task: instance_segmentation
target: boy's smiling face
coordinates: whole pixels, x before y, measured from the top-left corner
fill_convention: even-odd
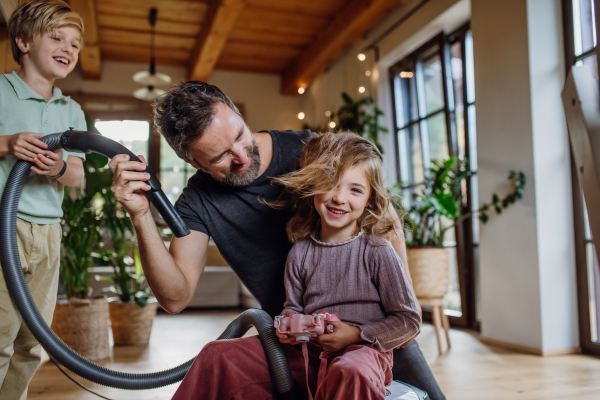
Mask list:
[[[27,43],[21,38],[17,38],[17,44],[22,53],[21,59],[22,63],[27,64],[27,68],[32,68],[36,70],[38,74],[49,80],[65,78],[74,68],[78,60],[79,49],[81,44],[81,33],[79,29],[71,24],[57,28],[54,32],[48,32],[41,35],[36,35],[31,42]]]

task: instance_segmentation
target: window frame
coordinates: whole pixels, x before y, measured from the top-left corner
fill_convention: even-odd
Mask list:
[[[592,240],[587,240],[585,233],[584,200],[580,183],[575,164],[570,141],[569,142],[570,152],[573,208],[575,251],[579,332],[580,345],[584,353],[600,356],[600,343],[592,340],[589,302],[586,245]],[[575,54],[575,45],[573,17],[573,5],[572,0],[562,0],[563,30],[563,36],[565,56],[565,80],[571,67],[577,62],[595,54],[598,60],[600,49],[598,45],[576,57]],[[595,0],[596,12],[595,18],[598,22],[599,2]]]
[[[471,30],[469,21],[449,35],[441,32],[389,68],[389,79],[391,90],[393,117],[393,128],[396,163],[396,171],[399,181],[402,177],[399,133],[402,129],[406,129],[442,112],[445,116],[448,151],[449,156],[454,156],[458,154],[455,109],[450,61],[450,44],[462,41],[463,83],[464,115],[465,125],[465,156],[469,156],[470,131],[468,127],[468,107],[476,102],[468,103],[467,90],[465,35]],[[426,115],[419,112],[417,118],[399,127],[398,125],[395,80],[397,74],[403,70],[406,65],[416,66],[416,61],[437,45],[440,56],[442,69],[444,107]],[[448,315],[452,325],[480,330],[480,323],[476,319],[475,288],[473,233],[471,220],[468,219],[455,227],[457,268],[462,316],[456,316]],[[467,203],[462,205],[461,213],[471,209],[472,205],[471,197],[471,184],[470,179],[467,183]],[[423,310],[423,316],[427,321],[432,319],[431,312]],[[428,168],[423,154],[423,169]],[[419,132],[422,141],[423,135],[420,128]]]

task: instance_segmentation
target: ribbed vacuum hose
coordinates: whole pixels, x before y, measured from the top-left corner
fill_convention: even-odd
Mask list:
[[[8,178],[0,204],[0,260],[9,292],[24,321],[34,336],[49,354],[71,371],[88,380],[110,387],[135,390],[156,388],[168,385],[182,380],[192,364],[194,359],[169,370],[151,373],[135,374],[113,371],[96,364],[80,356],[59,339],[44,321],[34,302],[23,275],[18,250],[16,234],[16,220],[19,200],[32,163],[19,160],[14,166]],[[279,399],[296,399],[295,382],[292,377],[281,343],[277,339],[271,318],[265,311],[252,309],[246,311],[233,321],[218,339],[227,339],[241,337],[252,326],[256,327],[263,345],[270,368],[273,385]],[[112,140],[87,132],[68,132],[58,134],[48,135],[40,139],[48,144],[48,150],[52,151],[62,147],[87,152],[94,151],[105,155],[130,153],[127,149]],[[183,222],[174,220],[179,217],[170,204],[162,204],[163,209],[172,208],[165,213],[171,213],[173,223],[181,234],[189,231]],[[158,195],[151,197],[151,202],[165,197],[158,185]],[[79,148],[73,144],[74,139],[91,146]],[[98,152],[90,143],[100,144],[105,147]],[[64,135],[69,134],[70,143],[64,143]],[[91,141],[85,141],[93,134]]]

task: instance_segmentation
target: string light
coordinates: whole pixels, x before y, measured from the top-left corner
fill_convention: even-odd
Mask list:
[[[325,112],[325,116],[327,117],[331,117],[332,113],[332,112],[328,110],[328,111]]]
[[[364,61],[366,59],[366,55],[363,53],[359,53],[357,56],[360,61]]]
[[[372,76],[371,75],[371,71],[370,70],[366,70],[368,71],[365,71],[365,75],[368,77]]]
[[[300,87],[299,86],[298,91],[299,94],[303,94],[305,91],[306,90],[302,87]]]
[[[359,92],[360,93],[364,93],[365,91],[365,87],[361,86],[361,88],[360,86],[358,90]]]
[[[336,123],[332,121],[329,123],[329,127],[332,128],[332,129],[336,127]]]
[[[402,78],[412,78],[413,76],[413,72],[403,71],[398,75]]]
[[[299,120],[303,120],[305,118],[305,114],[303,112],[299,112],[297,116]]]

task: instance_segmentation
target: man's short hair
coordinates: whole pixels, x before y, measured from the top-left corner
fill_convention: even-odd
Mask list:
[[[238,109],[233,103],[218,87],[199,81],[189,81],[173,86],[167,94],[158,98],[154,105],[154,120],[159,131],[180,158],[190,163],[196,163],[190,148],[191,143],[201,137],[210,124],[216,112],[216,105],[220,103],[226,105],[243,119]]]
[[[77,27],[83,36],[84,28],[84,24],[80,15],[73,11],[69,5],[61,0],[36,0],[25,4],[17,8],[10,18],[8,23],[9,35],[13,58],[20,66],[21,62],[21,52],[16,43],[16,38],[21,37],[26,42],[31,42],[36,35],[41,35],[55,30],[66,25],[73,25]],[[79,48],[83,47],[83,38]]]

